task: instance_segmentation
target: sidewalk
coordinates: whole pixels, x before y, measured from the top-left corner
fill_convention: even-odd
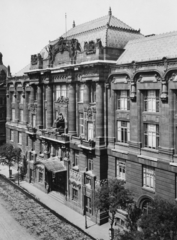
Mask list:
[[[109,230],[110,224],[108,223],[105,224],[100,226],[91,221],[87,218],[87,224],[88,228],[86,230],[85,227],[85,217],[73,210],[59,202],[37,188],[25,181],[20,182],[20,184],[23,188],[27,189],[30,193],[34,194],[40,201],[60,215],[62,216],[70,222],[77,226],[86,232],[93,237],[97,239],[101,239],[108,240],[109,238]],[[5,177],[9,177],[9,171],[7,166],[4,166],[0,165],[0,174],[7,176]],[[16,169],[12,168],[12,175],[16,173],[17,171]]]

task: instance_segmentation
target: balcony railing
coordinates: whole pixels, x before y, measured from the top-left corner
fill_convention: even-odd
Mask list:
[[[42,137],[45,138],[55,141],[63,143],[69,143],[70,139],[70,137],[68,135],[64,134],[58,134],[60,133],[50,131],[42,130]]]
[[[81,184],[82,178],[82,174],[81,173],[74,170],[70,169],[70,180],[72,181],[76,181],[76,182]]]

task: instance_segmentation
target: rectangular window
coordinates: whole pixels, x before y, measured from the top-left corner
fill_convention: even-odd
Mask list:
[[[79,88],[79,102],[83,102],[84,100],[84,86],[82,83]]]
[[[61,90],[61,96],[66,97],[67,97],[67,92],[66,85],[62,85]]]
[[[130,104],[129,91],[123,90],[122,91],[118,91],[117,96],[117,109],[122,110],[130,110]]]
[[[14,131],[12,130],[10,130],[10,140],[13,141],[14,141]]]
[[[47,100],[47,87],[45,86],[43,87],[44,95],[44,100]]]
[[[144,110],[148,112],[159,112],[159,91],[157,90],[147,90],[149,91],[145,91],[144,98]]]
[[[0,119],[4,119],[4,112],[0,112]]]
[[[5,98],[4,97],[0,97],[0,105],[4,105],[5,103]]]
[[[12,109],[12,121],[15,121],[15,109]]]
[[[96,84],[94,83],[92,83],[90,89],[90,102],[92,103],[96,102]]]
[[[57,85],[56,88],[56,101],[61,95],[61,89],[60,85]]]
[[[20,122],[23,122],[23,111],[24,110],[20,109],[19,114],[20,115],[19,118]]]
[[[93,170],[93,159],[89,158],[88,159],[88,171]]]
[[[144,146],[149,148],[156,149],[159,147],[159,127],[158,125],[148,124],[144,124]]]
[[[32,117],[32,127],[35,128],[36,126],[36,115],[33,114]]]
[[[155,169],[153,167],[145,166],[143,168],[143,186],[146,187],[153,189],[155,189]]]
[[[72,200],[77,202],[78,200],[78,189],[77,191],[74,187],[72,190]]]
[[[15,103],[16,98],[15,97],[15,93],[13,91],[12,96],[12,103]]]
[[[38,100],[37,99],[37,89],[38,88],[34,87],[34,101]]]
[[[84,135],[84,119],[83,115],[84,117],[83,113],[80,113],[79,116],[80,116],[79,123],[80,124],[79,129],[80,135]]]
[[[85,177],[85,183],[86,185],[90,185],[91,187],[91,177],[87,175]]]
[[[78,158],[79,156],[76,152],[74,155],[74,166],[77,166],[78,164]]]
[[[117,121],[117,138],[118,142],[128,143],[129,140],[130,142],[130,123],[125,121]]]
[[[94,139],[93,132],[93,123],[88,123],[88,140],[93,140]]]
[[[20,132],[18,132],[18,143],[21,144],[22,144],[22,133]]]
[[[22,92],[20,93],[19,94],[19,103],[21,103],[22,105],[23,101],[23,96]]]
[[[26,146],[28,146],[28,134],[26,134]]]
[[[124,180],[125,182],[126,178],[126,167],[125,162],[118,160],[116,160],[116,177],[121,180]]]

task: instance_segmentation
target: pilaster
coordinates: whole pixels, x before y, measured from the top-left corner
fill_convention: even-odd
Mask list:
[[[96,88],[96,146],[99,147],[99,148],[104,146],[105,145],[104,142],[104,102],[103,95],[104,97],[103,88],[103,84],[102,82],[98,82]]]
[[[43,124],[43,103],[42,99],[43,101],[42,96],[43,96],[42,93],[43,95],[42,89],[42,85],[38,85],[37,88],[37,126],[40,130],[42,128]]]
[[[69,134],[72,135],[76,135],[76,91],[75,84],[71,83],[73,84],[69,84],[69,104],[68,108],[69,120]]]
[[[47,128],[51,128],[53,124],[53,97],[52,86],[50,83],[47,87]]]

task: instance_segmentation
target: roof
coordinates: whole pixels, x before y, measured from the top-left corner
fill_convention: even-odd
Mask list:
[[[71,39],[74,38],[78,39],[79,43],[81,44],[81,48],[83,48],[84,44],[84,42],[95,41],[100,38],[103,47],[114,47],[118,48],[121,46],[125,46],[129,39],[134,39],[139,37],[143,37],[139,30],[135,30],[120,20],[113,16],[111,11],[109,11],[109,14],[105,16],[99,18],[79,25],[72,28],[62,35],[63,38]],[[53,45],[57,42],[59,38],[57,38],[57,39],[53,41],[49,41],[49,44]],[[44,48],[41,52],[45,57],[46,55],[46,49]],[[112,29],[112,33],[113,37],[108,37]],[[121,40],[121,44],[120,45],[119,39]],[[127,39],[127,35],[128,33],[129,37]],[[108,31],[109,28],[109,33]]]
[[[22,76],[26,74],[24,73],[30,70],[30,64],[29,64],[26,66],[18,72],[13,75],[16,76]]]
[[[43,164],[46,168],[47,170],[52,172],[54,173],[66,171],[66,167],[65,167],[63,162],[58,159],[60,158],[56,157],[52,157],[46,160],[37,161],[35,164],[35,165],[39,164]]]
[[[158,60],[164,58],[164,57],[168,58],[172,58],[177,57],[177,31],[173,32],[157,35],[150,37],[142,38],[137,40],[133,40],[129,41],[125,47],[125,51],[124,52],[117,61],[117,64],[124,64],[134,62],[132,61],[138,62],[154,60]]]

